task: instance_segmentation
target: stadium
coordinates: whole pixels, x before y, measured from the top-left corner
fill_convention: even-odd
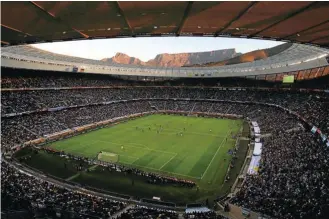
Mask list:
[[[144,218],[183,219],[187,218],[242,219],[246,218],[325,219],[329,216],[329,2],[128,2],[115,1],[111,2],[1,2],[1,218],[114,218],[119,219]],[[179,66],[159,66],[137,63],[117,63],[58,54],[37,48],[32,44],[104,39],[137,38],[144,37],[221,37],[277,41],[283,43],[274,47],[231,56],[220,60],[210,59],[206,62],[196,61]]]

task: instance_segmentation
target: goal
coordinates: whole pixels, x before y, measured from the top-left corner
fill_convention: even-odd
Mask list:
[[[119,155],[114,153],[101,151],[98,155],[98,157],[97,155],[98,160],[106,162],[117,163],[119,160]]]

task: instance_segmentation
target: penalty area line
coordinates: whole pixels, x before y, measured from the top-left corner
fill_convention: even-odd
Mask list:
[[[195,177],[187,175],[177,173],[165,171],[155,168],[144,166],[130,163],[124,162],[118,162],[121,163],[129,165],[127,166],[131,165],[129,166],[134,166],[143,168],[148,169],[159,171],[165,173],[171,174],[171,176],[173,175],[177,175],[186,177],[196,179],[200,179],[200,177]]]
[[[125,147],[128,147],[139,148],[147,150],[152,151],[163,153],[172,154],[176,154],[176,153],[165,151],[153,149],[147,147],[143,147],[130,145],[128,145],[132,143],[130,143],[122,144],[114,142],[106,141],[98,140],[98,142],[101,142],[110,144],[121,145]]]
[[[166,163],[161,166],[159,170],[160,170],[172,160],[179,154],[176,153],[172,158],[171,156],[171,160],[170,158]]]

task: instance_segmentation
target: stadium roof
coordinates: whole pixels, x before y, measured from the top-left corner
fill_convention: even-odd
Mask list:
[[[169,1],[155,2],[98,2],[94,1],[86,2],[35,2],[31,1],[25,2],[1,2],[1,45],[12,45],[28,43],[60,41],[84,39],[150,36],[225,36],[269,39],[316,44],[322,46],[329,47],[329,2],[309,2],[305,1],[293,2],[274,1],[270,2],[210,2],[173,2]]]
[[[284,47],[285,49],[279,53],[266,58],[267,59],[261,59],[249,62],[236,63],[232,65],[220,66],[200,67],[205,69],[221,69],[225,71],[237,69],[244,69],[248,68],[250,70],[257,68],[277,68],[282,66],[295,65],[304,62],[310,62],[308,61],[323,59],[329,55],[329,49],[299,44],[292,44]],[[158,69],[172,69],[173,67],[145,66],[114,63],[110,63],[98,60],[94,60],[70,56],[58,54],[39,49],[28,45],[21,45],[19,46],[11,46],[2,49],[1,57],[5,56],[20,59],[35,61],[48,61],[58,63],[58,64],[75,65],[83,66],[90,65],[101,67],[110,66],[119,66],[129,68]],[[174,67],[176,69],[201,69],[198,67]],[[279,45],[278,47],[283,47],[283,45]],[[327,61],[325,61],[326,65]]]

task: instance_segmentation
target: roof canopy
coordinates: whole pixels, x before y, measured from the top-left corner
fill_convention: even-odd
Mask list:
[[[310,43],[322,46],[329,46],[329,2],[283,2],[279,1],[265,2],[175,2],[168,1],[156,2],[98,2],[94,1],[84,2],[13,2],[1,2],[1,45],[8,45],[41,42],[49,42],[61,40],[68,40],[125,37],[152,36],[224,36],[287,40],[294,42]]]

